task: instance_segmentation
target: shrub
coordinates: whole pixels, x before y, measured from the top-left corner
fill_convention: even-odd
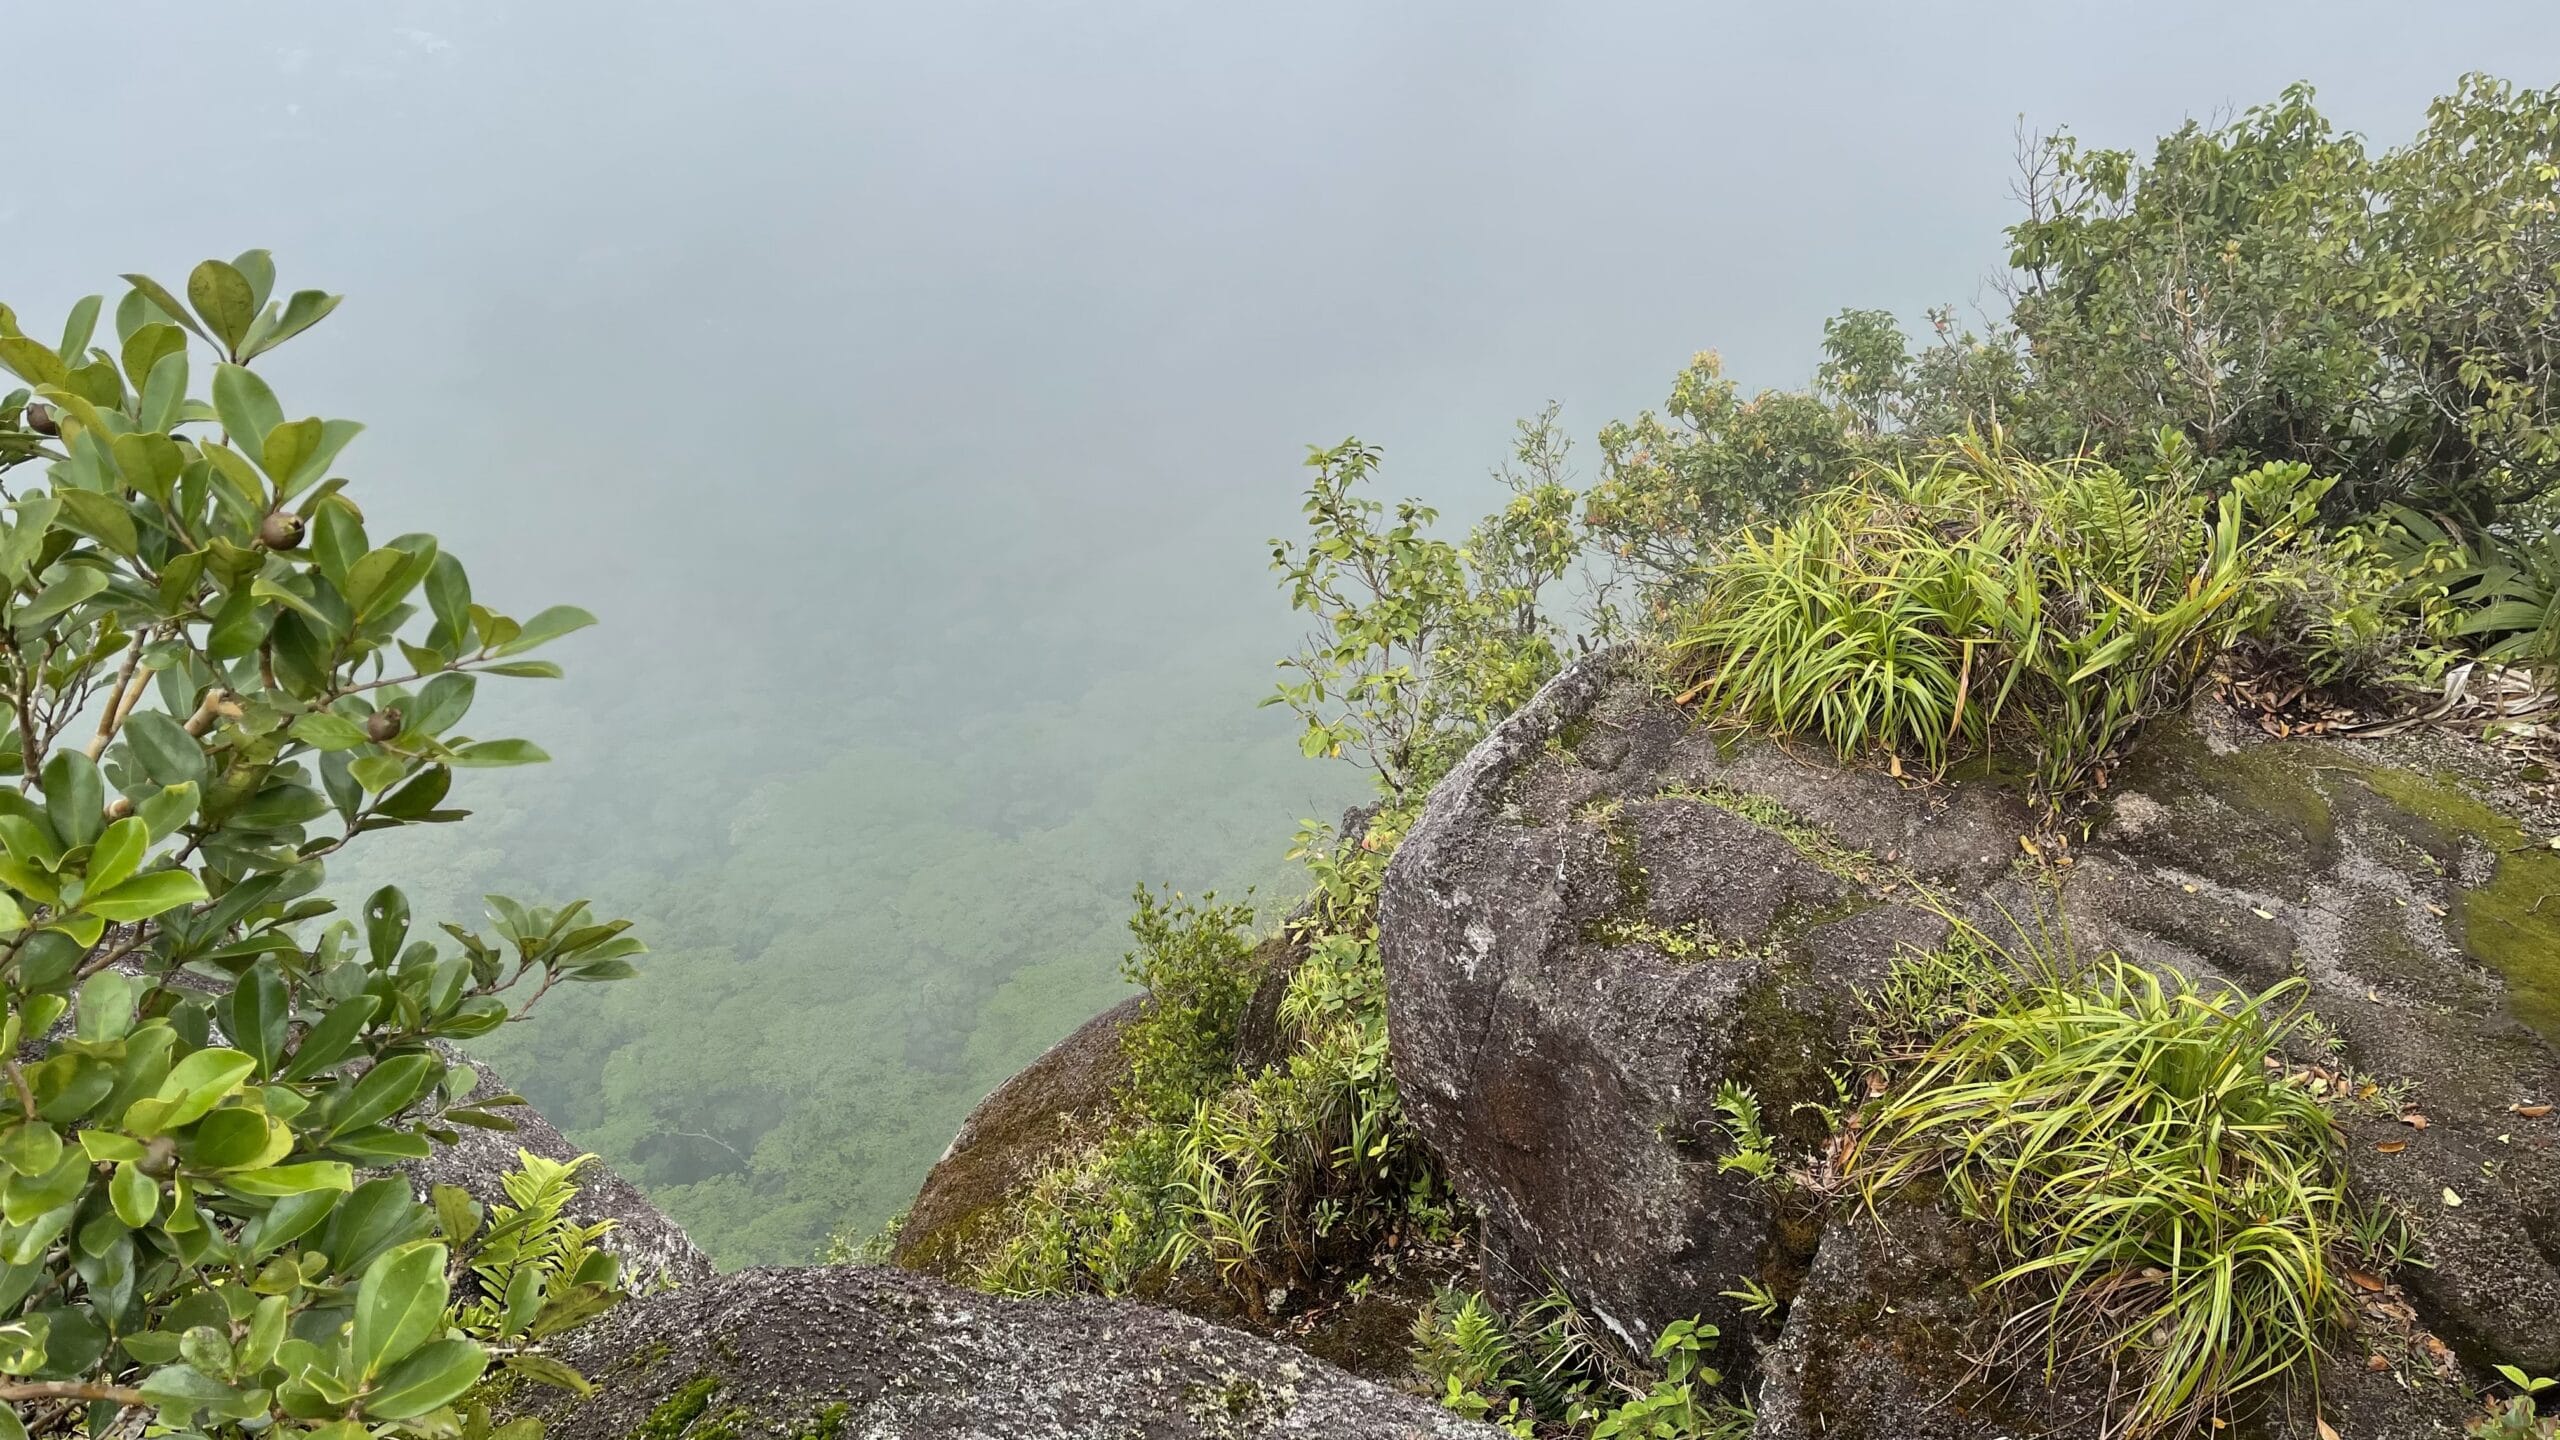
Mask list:
[[[1213,893],[1195,904],[1169,892],[1162,900],[1142,884],[1133,895],[1136,910],[1128,924],[1140,947],[1124,957],[1123,975],[1148,993],[1143,1013],[1122,1032],[1122,1045],[1132,1065],[1126,1101],[1140,1115],[1155,1121],[1180,1120],[1233,1076],[1237,1029],[1260,977],[1250,964],[1252,911],[1246,904],[1219,906]]]
[[[7,1428],[136,1427],[143,1417],[192,1433],[442,1434],[491,1352],[447,1320],[452,1252],[403,1180],[358,1173],[423,1156],[463,1124],[509,1128],[442,1044],[489,1033],[563,981],[623,977],[639,945],[618,922],[491,897],[492,939],[447,924],[449,947],[414,933],[403,894],[386,887],[349,918],[320,894],[327,859],[366,832],[463,819],[447,802],[455,770],[543,759],[527,741],[462,734],[480,676],[556,676],[531,650],[592,620],[567,606],[515,621],[476,601],[462,564],[424,533],[374,543],[336,465],[361,426],[287,414],[250,362],[329,315],[339,299],[311,289],[275,301],[272,260],[258,251],[196,267],[181,298],[141,275],[112,312],[114,347],[97,343],[102,297],[77,303],[57,345],[33,339],[0,307],[0,362],[34,388],[0,398],[0,460],[11,518],[0,529],[0,772],[20,779],[0,792],[0,1052],[9,1058],[0,1149],[0,1398],[19,1408]]]
[[[1742,534],[1671,649],[1684,702],[1780,734],[1817,734],[1844,754],[1874,746],[1936,765],[2011,737],[2026,753],[2040,792],[2058,802],[2094,779],[2144,719],[2182,703],[2211,662],[2265,613],[2270,560],[2293,545],[2323,487],[2298,466],[2271,466],[2243,476],[2213,501],[2180,483],[2140,483],[2096,462],[2036,463],[1993,444],[1965,443],[1924,466],[1879,467],[1864,484],[1829,491],[1792,520]]]
[[[2220,1418],[2241,1393],[2314,1366],[2321,1343],[2349,1314],[2347,1285],[2332,1271],[2362,1220],[2343,1191],[2341,1141],[2321,1103],[2270,1060],[2304,1023],[2296,980],[2254,997],[2204,991],[2114,960],[2084,978],[2047,959],[2011,987],[1989,977],[1962,984],[1991,1003],[1912,1056],[1855,1139],[1846,1164],[1870,1205],[1912,1177],[1938,1175],[1961,1212],[1994,1228],[2011,1261],[1990,1283],[2035,1299],[2022,1314],[2022,1332],[2040,1337],[2046,1370],[2096,1355],[2115,1367],[2127,1433],[2162,1433]]]

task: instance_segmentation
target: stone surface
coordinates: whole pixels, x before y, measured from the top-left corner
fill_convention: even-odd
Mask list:
[[[1283,1347],[1152,1307],[1090,1300],[998,1300],[890,1268],[827,1267],[748,1270],[623,1306],[559,1344],[560,1355],[602,1386],[583,1403],[560,1392],[525,1392],[521,1413],[543,1416],[551,1440],[829,1435],[844,1440],[1258,1440],[1264,1436],[1336,1440],[1498,1440],[1501,1432],[1454,1416],[1425,1400],[1360,1380]]]
[[[677,1224],[654,1206],[636,1187],[599,1161],[592,1161],[578,1173],[578,1194],[564,1213],[582,1224],[611,1219],[615,1228],[599,1243],[621,1259],[624,1284],[641,1290],[708,1279],[714,1265]],[[458,1144],[437,1147],[427,1159],[402,1166],[423,1199],[435,1184],[457,1184],[484,1204],[505,1202],[501,1179],[520,1166],[520,1149],[566,1164],[584,1153],[529,1105],[501,1108],[520,1127],[511,1133],[458,1126]],[[469,1096],[475,1102],[508,1092],[509,1087],[490,1067],[450,1047],[444,1047],[447,1062],[474,1066],[480,1078]]]
[[[965,1269],[982,1223],[1018,1196],[1029,1181],[1111,1110],[1130,1068],[1121,1044],[1122,1030],[1142,1013],[1146,997],[1135,995],[1090,1020],[991,1092],[974,1110],[926,1178],[899,1231],[892,1256],[898,1265],[953,1279]]]
[[[2560,1369],[2560,1119],[2512,1109],[2560,1100],[2560,899],[2560,862],[2538,847],[2560,818],[2525,810],[2496,751],[2456,741],[2272,741],[2208,703],[2151,725],[2064,868],[2047,866],[2018,842],[2043,830],[2013,787],[1990,780],[1919,784],[1799,746],[1711,733],[1668,704],[1630,656],[1614,652],[1578,664],[1495,732],[1437,789],[1391,865],[1381,911],[1396,1070],[1410,1115],[1484,1219],[1489,1278],[1515,1294],[1559,1284],[1634,1345],[1694,1313],[1739,1336],[1749,1325],[1720,1292],[1747,1275],[1799,1293],[1771,1378],[1812,1373],[1813,1389],[1772,1390],[1765,1436],[2092,1432],[2073,1414],[2003,1413],[1991,1402],[2018,1377],[1950,1378],[1970,1289],[1954,1287],[1945,1237],[1901,1236],[1916,1309],[1946,1309],[1944,1333],[1896,1348],[1853,1315],[1877,1280],[1876,1256],[1715,1163],[1734,1149],[1711,1103],[1723,1080],[1756,1088],[1771,1126],[1800,1157],[1824,1123],[1797,1105],[1833,1099],[1825,1068],[1844,1057],[1860,988],[1881,979],[1902,946],[1935,944],[1946,928],[1916,884],[1999,939],[2059,917],[2041,941],[2256,990],[2298,976],[2338,1048],[2307,1060],[2406,1087],[2408,1117],[2342,1115],[2353,1184],[2413,1216],[2426,1266],[2401,1275],[2424,1323],[2470,1363]],[[2416,1399],[2361,1370],[2334,1385],[2376,1422],[2347,1436],[2454,1433],[2444,1386]]]

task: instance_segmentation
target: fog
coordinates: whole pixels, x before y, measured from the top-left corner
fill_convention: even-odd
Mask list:
[[[813,1232],[884,1219],[976,1093],[1117,993],[1115,926],[1132,882],[1280,884],[1290,823],[1356,796],[1354,779],[1299,760],[1280,716],[1252,708],[1296,629],[1267,572],[1267,538],[1294,525],[1303,448],[1355,433],[1386,448],[1389,484],[1472,515],[1516,418],[1554,399],[1577,435],[1656,402],[1690,352],[1715,347],[1746,385],[1801,383],[1831,312],[1992,301],[2021,125],[2127,146],[2308,79],[2339,123],[2393,141],[2467,69],[2539,84],[2560,73],[2560,18],[2546,2],[2089,5],[1318,3],[288,3],[7,7],[16,162],[0,188],[0,295],[40,334],[75,296],[258,245],[275,251],[282,285],[346,292],[342,311],[262,365],[292,412],[353,416],[371,427],[341,465],[382,529],[434,529],[503,606],[584,603],[606,623],[561,649],[570,679],[494,703],[561,758],[544,776],[465,781],[488,826],[414,842],[375,867],[452,906],[497,883],[639,913],[662,954],[625,997],[574,996],[498,1052],[540,1101],[662,1194],[730,1260],[792,1258]],[[738,1071],[726,1082],[658,1066],[670,1029],[719,1012],[676,1044]],[[856,1069],[828,1070],[873,1029],[898,1043]]]

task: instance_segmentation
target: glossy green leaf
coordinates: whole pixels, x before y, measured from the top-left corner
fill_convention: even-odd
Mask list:
[[[109,921],[122,922],[146,919],[209,898],[202,881],[192,872],[166,868],[138,875],[112,888],[84,896],[79,908],[87,915]]]
[[[129,1160],[117,1163],[109,1189],[113,1211],[125,1225],[138,1229],[149,1224],[157,1215],[162,1195],[157,1184]]]
[[[86,883],[94,889],[110,889],[132,875],[146,854],[150,838],[147,823],[138,817],[128,816],[110,824],[95,843],[86,872]]]
[[[488,1353],[479,1345],[468,1340],[448,1339],[429,1342],[382,1377],[362,1402],[368,1417],[378,1420],[407,1420],[454,1401],[470,1389],[487,1369]]]
[[[444,1310],[448,1293],[446,1277],[447,1246],[437,1241],[417,1241],[392,1250],[368,1266],[357,1289],[351,1354],[359,1375],[370,1380],[421,1347],[444,1329]]]
[[[263,379],[243,367],[222,363],[216,367],[212,384],[213,401],[230,446],[253,462],[261,462],[266,434],[283,422],[282,408]]]

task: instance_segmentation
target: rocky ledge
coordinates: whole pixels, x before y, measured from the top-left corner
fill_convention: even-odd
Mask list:
[[[842,1266],[748,1270],[623,1305],[558,1345],[560,1356],[600,1383],[599,1394],[582,1402],[559,1391],[528,1394],[521,1413],[543,1416],[550,1440],[740,1440],[750,1436],[961,1440],[1262,1440],[1262,1436],[1338,1440],[1498,1440],[1501,1432],[1459,1418],[1426,1401],[1364,1382],[1284,1347],[1153,1307],[1094,1300],[1027,1301],[991,1298],[890,1268]]]
[[[2442,739],[2384,744],[2269,740],[2209,703],[2148,729],[2084,842],[2056,855],[2014,786],[1990,780],[1924,785],[1806,749],[1706,730],[1664,698],[1636,657],[1617,651],[1579,663],[1489,736],[1434,794],[1392,863],[1381,908],[1394,1064],[1411,1117],[1485,1221],[1488,1281],[1517,1296],[1560,1286],[1635,1348],[1692,1314],[1740,1338],[1756,1324],[1728,1293],[1754,1280],[1793,1303],[1760,1379],[1764,1439],[2096,1435],[2095,1408],[1971,1361],[1985,1350],[1977,1239],[1929,1206],[1885,1225],[1718,1168],[1729,1147],[1713,1100],[1727,1080],[1753,1088],[1783,1148],[1817,1153],[1861,1006],[1903,948],[1938,945],[1956,912],[1997,936],[2046,916],[2049,942],[2255,990],[2297,975],[2338,1044],[2326,1064],[2406,1091],[2399,1105],[2339,1107],[2353,1185],[2413,1217],[2422,1262],[2366,1306],[2376,1332],[2343,1347],[2324,1384],[2328,1413],[2376,1416],[2361,1436],[2456,1434],[2466,1408],[2446,1372],[2501,1363],[2560,1370],[2560,1117],[2524,1114],[2560,1096],[2560,857],[2529,843],[2553,818],[2523,810],[2511,764],[2487,747]],[[2271,1434],[2313,1433],[2308,1415],[2262,1417]]]

